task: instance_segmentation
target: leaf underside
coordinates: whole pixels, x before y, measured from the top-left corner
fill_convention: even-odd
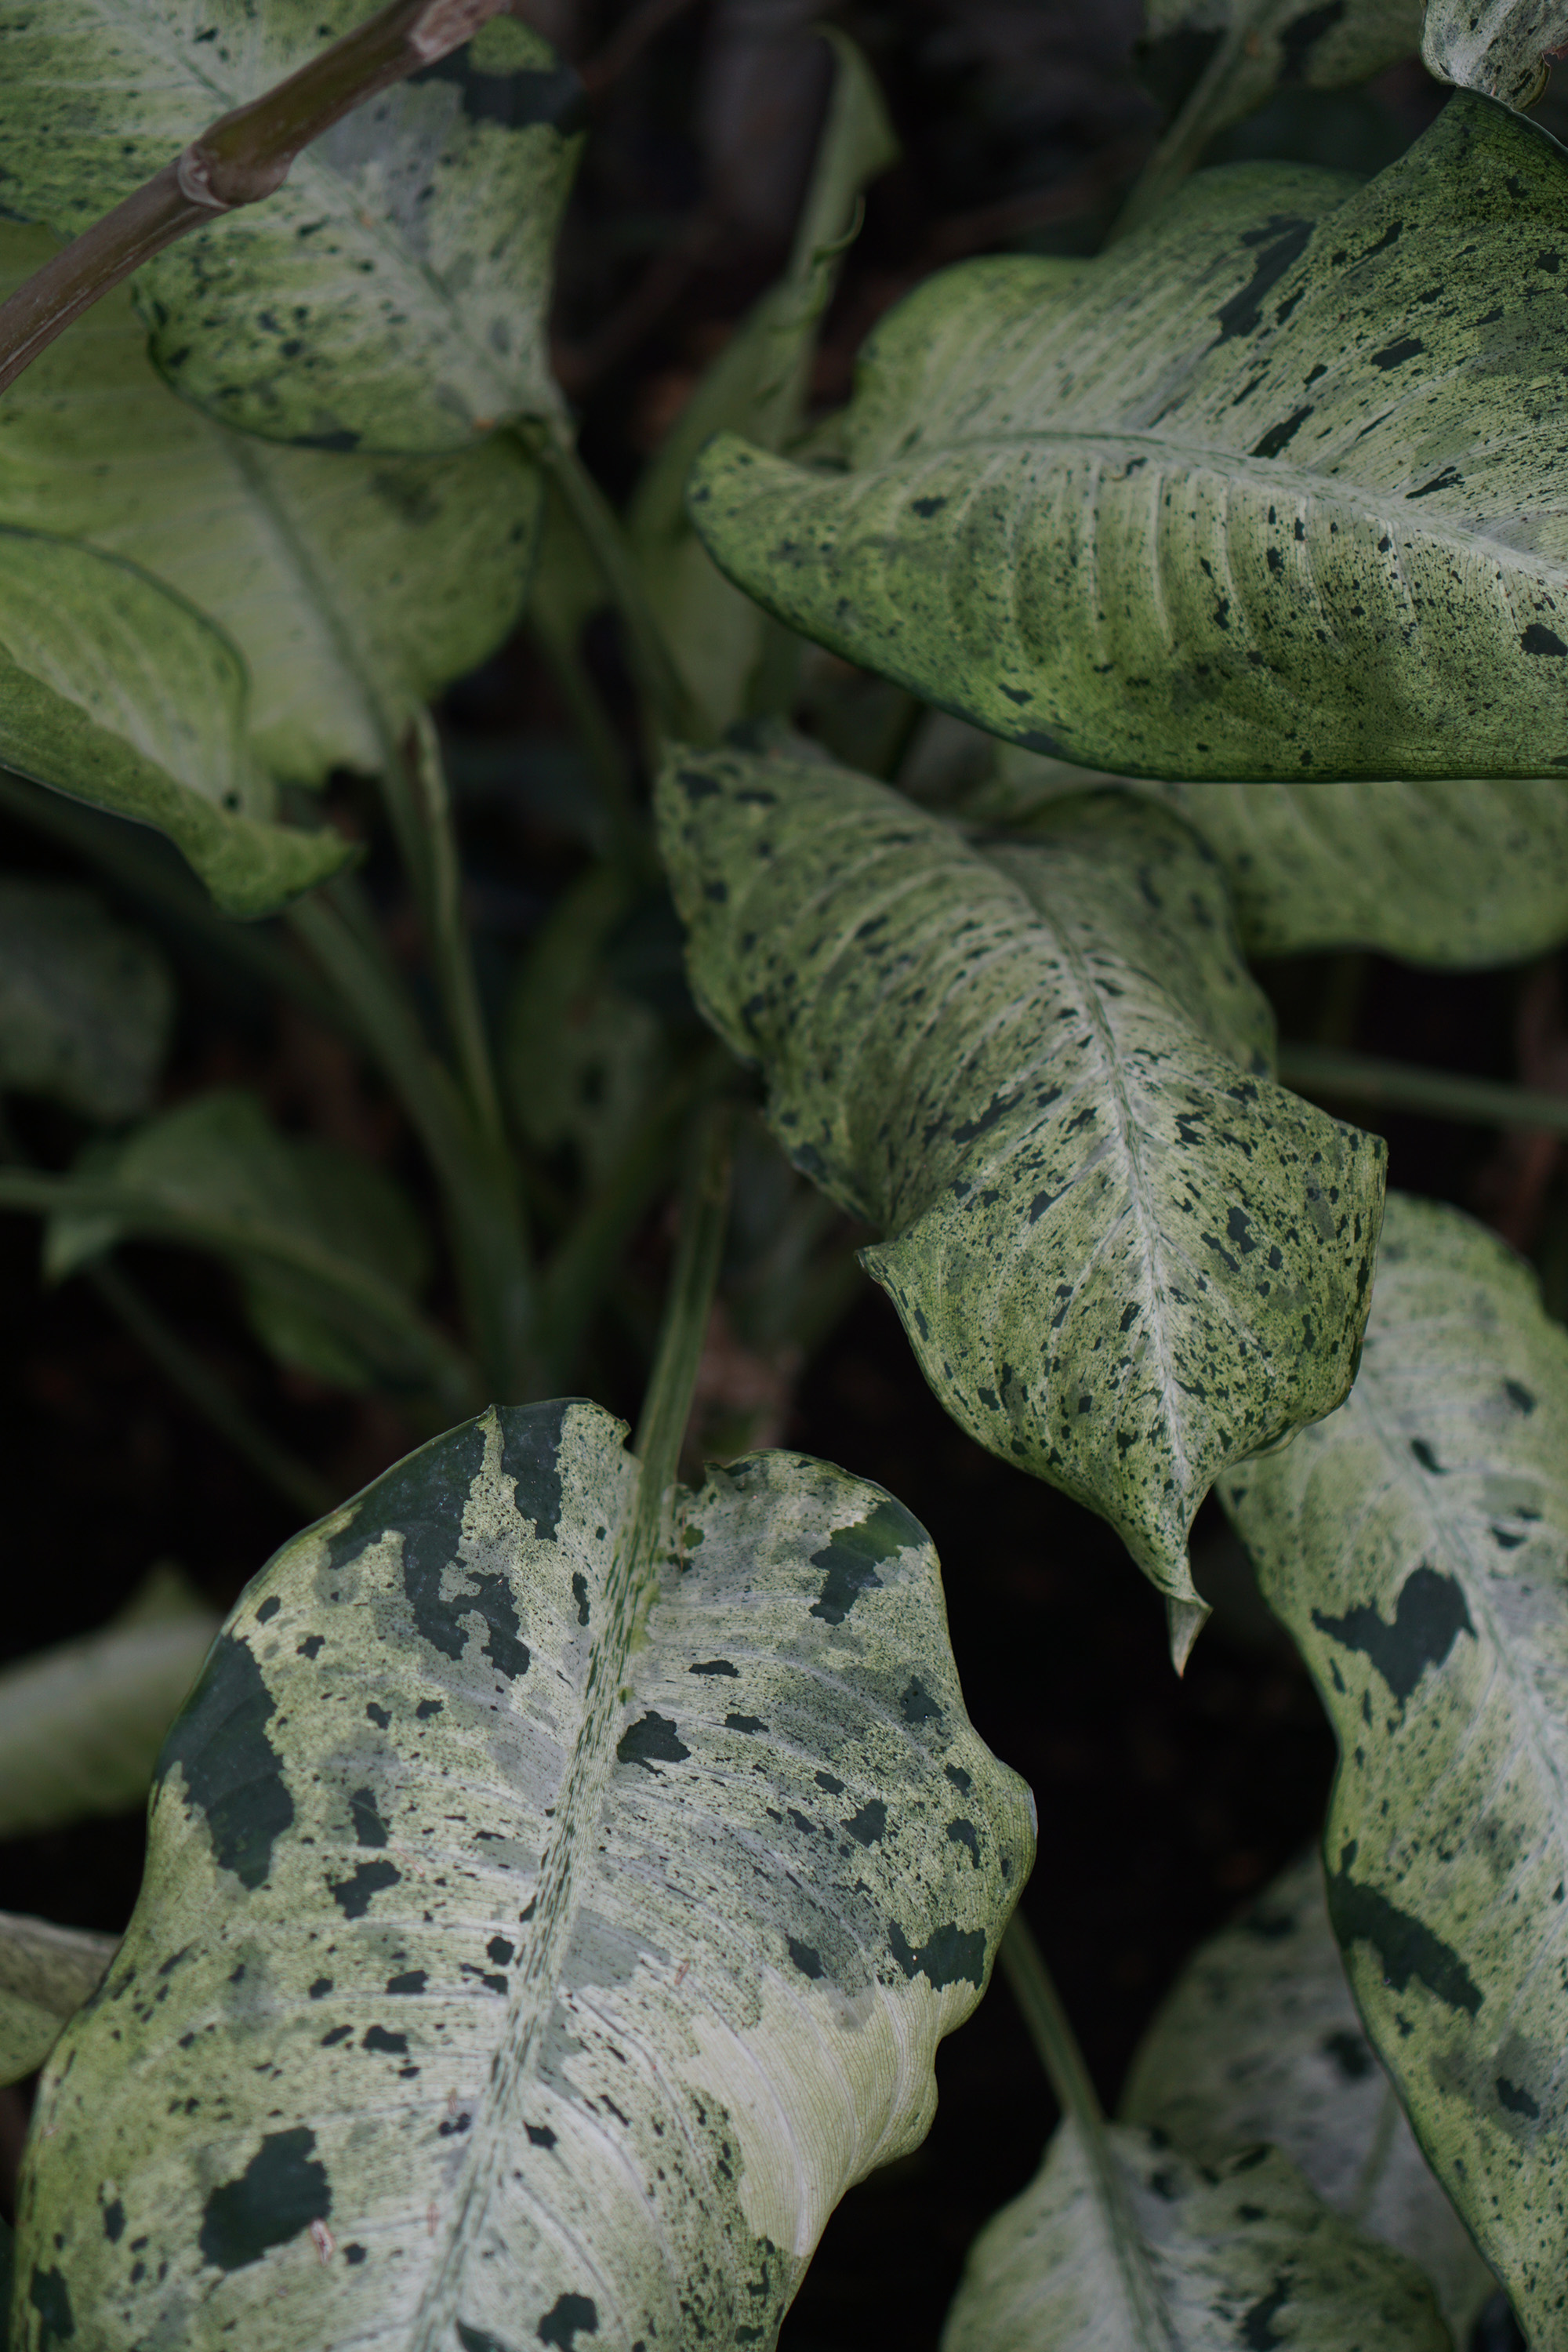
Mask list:
[[[1029,1798],[969,1727],[948,1646],[936,1559],[918,1525],[881,1490],[798,1455],[753,1456],[677,1498],[674,1545],[643,1597],[630,1528],[637,1470],[607,1414],[574,1402],[492,1412],[434,1442],[284,1550],[247,1588],[163,1756],[142,1899],[103,1994],[69,2029],[44,2080],[18,2232],[22,2344],[42,2352],[62,2314],[90,2312],[102,2347],[202,2340],[517,2352],[535,2341],[770,2346],[824,2221],[849,2181],[918,2141],[931,2117],[935,2041],[973,2009],[1033,1853]]]
[[[1542,1312],[1534,1276],[1496,1238],[1453,1209],[1397,1195],[1390,1198],[1361,1371],[1347,1404],[1282,1454],[1238,1468],[1219,1490],[1255,1562],[1263,1593],[1300,1646],[1339,1735],[1341,1759],[1325,1839],[1330,1914],[1361,2013],[1429,2159],[1500,2279],[1535,2352],[1568,2346],[1568,2307],[1561,2217],[1568,2186],[1564,1885],[1568,1884],[1568,1752],[1563,1695],[1568,1688],[1568,1337]]]
[[[843,428],[847,473],[815,475],[721,436],[698,463],[690,493],[693,520],[720,565],[792,627],[1025,748],[1130,774],[1201,780],[1546,774],[1568,762],[1568,451],[1555,438],[1556,382],[1568,358],[1568,154],[1489,100],[1459,92],[1408,152],[1366,186],[1294,165],[1238,165],[1199,175],[1155,224],[1092,263],[1014,257],[968,264],[928,280],[872,337]]]
[[[888,1232],[864,1262],[893,1298],[927,1377],[949,1411],[977,1440],[1074,1495],[1111,1521],[1152,1579],[1178,1603],[1194,1601],[1184,1550],[1192,1516],[1219,1469],[1332,1408],[1349,1386],[1370,1277],[1383,1181],[1382,1146],[1270,1084],[1271,1015],[1239,961],[1216,868],[1190,831],[1166,811],[1121,794],[1089,795],[1056,807],[1050,839],[978,850],[883,786],[846,771],[733,751],[672,761],[658,787],[662,847],[685,922],[694,991],[724,1037],[767,1073],[773,1129],[794,1160],[851,1213]]]

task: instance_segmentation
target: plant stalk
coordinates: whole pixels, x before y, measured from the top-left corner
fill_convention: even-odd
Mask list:
[[[668,1492],[675,1481],[707,1329],[727,1225],[732,1137],[732,1112],[727,1103],[707,1107],[696,1122],[681,1193],[678,1245],[657,1351],[632,1448],[642,1465],[638,1506],[639,1534],[649,1534],[663,1513]]]
[[[1157,215],[1194,169],[1214,131],[1237,61],[1247,55],[1247,42],[1254,37],[1256,17],[1260,12],[1257,0],[1244,0],[1226,26],[1196,84],[1140,173],[1104,242],[1107,247]]]
[[[127,198],[52,257],[0,307],[0,392],[9,385],[76,317],[178,238],[240,206],[261,201],[281,186],[300,152],[365,100],[459,47],[505,5],[505,0],[394,0],[260,98],[221,117]]]
[[[1506,1083],[1467,1076],[1335,1049],[1289,1044],[1279,1050],[1280,1080],[1299,1091],[1331,1096],[1385,1108],[1415,1111],[1460,1123],[1537,1130],[1568,1137],[1568,1097]]]

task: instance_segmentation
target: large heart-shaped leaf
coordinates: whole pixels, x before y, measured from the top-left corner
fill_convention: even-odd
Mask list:
[[[1261,2142],[1275,2144],[1332,2209],[1408,2256],[1431,2283],[1458,2347],[1465,2347],[1495,2284],[1415,2142],[1388,2078],[1367,2045],[1329,1921],[1321,1858],[1313,1850],[1282,1873],[1236,1924],[1207,1941],[1188,1966],[1137,2052],[1121,2107],[1127,2121],[1163,2131],[1188,2151],[1212,2163]]]
[[[150,939],[111,918],[94,894],[73,885],[6,876],[0,878],[0,1087],[46,1094],[92,1118],[113,1123],[146,1110],[166,1049],[174,1009],[174,986],[165,960]]]
[[[44,534],[0,527],[0,765],[168,834],[226,912],[246,917],[266,913],[342,868],[353,851],[336,832],[286,829],[270,822],[272,793],[245,739],[245,671],[229,640],[185,602],[130,563]]]
[[[279,192],[172,246],[138,276],[137,296],[156,363],[179,392],[225,422],[269,438],[331,448],[410,454],[460,449],[501,421],[555,410],[543,334],[552,248],[578,142],[572,133],[581,89],[541,39],[512,21],[495,20],[468,49],[384,92],[305,150]],[[196,10],[172,0],[6,0],[0,7],[0,138],[8,211],[72,236],[132,191],[223,113],[260,95],[365,17],[363,0],[217,0]]]
[[[1154,803],[1112,793],[1058,804],[1048,841],[978,850],[883,786],[837,769],[729,751],[671,762],[659,784],[661,841],[689,940],[693,989],[729,1043],[767,1070],[771,1122],[788,1152],[849,1212],[889,1233],[863,1261],[893,1298],[929,1381],[971,1434],[1100,1511],[1160,1588],[1189,1611],[1196,1601],[1184,1555],[1191,1518],[1218,1470],[1331,1408],[1349,1387],[1370,1278],[1382,1187],[1382,1147],[1269,1084],[1272,1017],[1240,961],[1218,873],[1189,829]]]
[[[143,1896],[101,1997],[69,2029],[47,2074],[21,2200],[22,2343],[42,2349],[61,2312],[132,2340],[489,2347],[543,2344],[770,2345],[829,2210],[851,2179],[917,2142],[931,2119],[935,2041],[973,2009],[1032,1855],[1030,1801],[969,1727],[948,1646],[936,1559],[920,1527],[881,1490],[798,1455],[753,1456],[675,1498],[671,1549],[656,1561],[638,1535],[637,1466],[597,1407],[574,1402],[491,1412],[429,1444],[283,1551],[247,1588],[163,1756]]]
[[[692,516],[720,564],[790,625],[1001,736],[1099,768],[1194,780],[1546,774],[1568,760],[1568,457],[1547,426],[1568,349],[1568,155],[1520,119],[1461,92],[1413,149],[1367,187],[1292,166],[1239,166],[1199,176],[1152,226],[1092,263],[1014,257],[976,262],[930,280],[877,331],[843,430],[848,473],[814,475],[721,436],[694,471]]]
[[[1129,785],[1169,800],[1204,836],[1224,870],[1243,948],[1255,958],[1347,946],[1371,947],[1417,964],[1465,969],[1527,959],[1568,939],[1568,793],[1556,779],[1492,781],[1454,780],[1389,782]],[[998,745],[994,773],[962,794],[958,805],[965,820],[1026,830],[1054,799],[1084,790],[1084,772],[1069,764]]]
[[[1220,1490],[1257,1566],[1261,1590],[1300,1645],[1337,1730],[1342,1753],[1326,1836],[1329,1907],[1361,2013],[1434,2167],[1500,2280],[1536,2352],[1568,2346],[1568,2290],[1563,2217],[1568,2189],[1568,2085],[1561,2061],[1568,2027],[1562,1951],[1568,1867],[1568,1580],[1567,1576],[1568,1336],[1542,1313],[1533,1275],[1496,1238],[1452,1209],[1397,1196],[1390,1199],[1362,1370],[1348,1403],[1285,1453],[1237,1470]]]
[[[25,1915],[0,1913],[0,2084],[11,2084],[35,2072],[58,2039],[63,2026],[99,1985],[117,1946],[114,1938],[61,1927]]]
[[[171,394],[149,365],[127,292],[98,303],[26,371],[0,404],[0,523],[47,530],[132,560],[188,599],[229,635],[249,670],[248,731],[261,761],[279,777],[314,786],[337,764],[374,772],[412,705],[483,659],[512,625],[526,593],[542,509],[539,475],[507,436],[458,457],[390,460],[278,447],[223,430]],[[44,232],[0,224],[0,298],[55,249]]]
[[[1426,2283],[1411,2263],[1354,2229],[1315,2195],[1291,2163],[1272,2148],[1253,2147],[1211,2167],[1199,2165],[1157,2136],[1121,2127],[1105,2134],[1126,2189],[1120,2212],[1100,2192],[1078,2126],[1061,2126],[1034,2182],[991,2222],[976,2242],[942,2336],[942,2352],[1221,2352],[1293,2347],[1300,2352],[1449,2352],[1449,2338]],[[1144,2310],[1129,2295],[1127,2273],[1135,2263],[1147,2277]]]

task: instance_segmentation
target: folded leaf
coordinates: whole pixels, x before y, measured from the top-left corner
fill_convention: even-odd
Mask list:
[[[1549,56],[1568,42],[1568,8],[1562,0],[1427,0],[1421,47],[1424,64],[1437,79],[1480,91],[1516,110],[1531,107],[1542,94],[1550,71]]]
[[[1203,1945],[1165,2001],[1136,2053],[1121,2107],[1126,2121],[1157,2129],[1208,2162],[1237,2156],[1258,2142],[1272,2143],[1299,2168],[1311,2189],[1338,2212],[1407,2256],[1432,2285],[1458,2347],[1464,2347],[1495,2284],[1417,2146],[1389,2081],[1366,2042],[1328,1918],[1321,1861],[1313,1850],[1281,1873],[1240,1920]]]
[[[44,2061],[65,2023],[98,1987],[117,1948],[116,1938],[56,1927],[41,1919],[0,1912],[0,2084],[14,2083],[33,2073]]]
[[[245,1248],[247,1228],[262,1224],[305,1237],[352,1269],[369,1273],[411,1301],[428,1276],[428,1249],[416,1213],[388,1172],[319,1139],[287,1139],[271,1126],[256,1097],[239,1089],[214,1089],[201,1095],[111,1144],[96,1146],[81,1163],[81,1173],[143,1195],[153,1212],[185,1211],[228,1220],[237,1235],[227,1255],[243,1279],[247,1310],[261,1339],[281,1360],[348,1388],[419,1382],[427,1369],[410,1360],[405,1333],[380,1322],[350,1296],[335,1295],[312,1277]],[[51,1218],[46,1235],[45,1267],[50,1279],[60,1280],[132,1231],[163,1229],[161,1214],[141,1228],[133,1213],[76,1216],[67,1212]]]
[[[789,625],[999,735],[1095,768],[1191,780],[1543,774],[1559,768],[1568,699],[1568,453],[1543,429],[1554,373],[1568,363],[1568,155],[1521,120],[1462,92],[1408,152],[1366,187],[1293,165],[1242,165],[1198,176],[1152,225],[1091,263],[1013,257],[975,262],[930,279],[876,331],[843,430],[848,473],[814,475],[721,436],[697,464],[692,518],[720,565]]]
[[[287,1549],[247,1589],[163,1753],[142,1897],[101,2000],[71,2027],[47,2075],[21,2200],[22,2344],[42,2347],[38,2291],[58,2312],[111,2314],[122,2338],[484,2347],[542,2343],[770,2345],[829,2210],[848,2182],[920,2140],[933,2112],[935,2041],[973,2010],[1033,1853],[1029,1798],[969,1727],[948,1645],[937,1561],[920,1527],[882,1490],[798,1455],[756,1455],[673,1497],[673,1549],[656,1561],[633,1530],[638,1468],[596,1406],[564,1402],[490,1412],[427,1445]],[[121,2201],[125,2229],[106,2231],[94,2189]]]
[[[171,394],[149,364],[126,290],[105,297],[27,369],[0,406],[0,523],[44,530],[132,560],[190,601],[230,636],[249,671],[248,735],[259,759],[278,777],[316,786],[336,764],[374,772],[412,706],[483,659],[512,626],[524,597],[539,528],[541,478],[513,442],[503,436],[458,457],[391,460],[279,447],[223,430]],[[0,224],[0,299],[55,250],[44,232]]]
[[[0,1838],[31,1835],[89,1817],[114,1814],[143,1804],[162,1741],[217,1631],[218,1617],[174,1570],[156,1569],[131,1604],[103,1629],[24,1657],[0,1671]]]
[[[0,527],[0,764],[116,814],[155,826],[174,842],[226,913],[248,917],[268,912],[340,869],[353,855],[352,845],[334,831],[300,832],[271,824],[272,792],[245,742],[245,671],[229,640],[183,600],[128,562],[42,534]]]
[[[1561,2063],[1568,2016],[1559,1951],[1568,1867],[1567,1591],[1562,1569],[1568,1522],[1562,1472],[1568,1438],[1568,1336],[1542,1313],[1534,1276],[1496,1238],[1453,1209],[1395,1195],[1390,1199],[1361,1372],[1346,1406],[1283,1454],[1243,1466],[1220,1488],[1270,1602],[1296,1637],[1336,1727],[1342,1753],[1325,1838],[1330,1915],[1362,2016],[1431,2162],[1505,2289],[1534,2352],[1568,2346],[1562,2214],[1568,2186],[1568,2090]]]
[[[1219,1469],[1330,1410],[1349,1388],[1370,1279],[1383,1179],[1382,1146],[1268,1083],[1272,1016],[1240,961],[1218,873],[1187,827],[1155,804],[1112,793],[1058,804],[1048,842],[978,850],[883,786],[838,769],[729,751],[671,762],[658,787],[662,848],[685,921],[694,992],[731,1045],[767,1071],[771,1123],[791,1157],[851,1213],[888,1231],[862,1262],[890,1294],[936,1394],[971,1435],[1099,1510],[1167,1596],[1194,1606],[1184,1547],[1192,1517]]]
[[[47,1095],[89,1118],[110,1124],[146,1110],[166,1049],[174,1009],[174,988],[166,961],[149,938],[111,918],[93,893],[76,886],[20,877],[0,877],[0,1087]]]
[[[575,156],[580,86],[536,35],[498,20],[469,48],[383,92],[305,149],[279,191],[173,245],[137,275],[137,299],[156,364],[179,393],[224,422],[272,439],[331,448],[412,455],[463,448],[501,421],[554,411],[544,337],[552,249]],[[195,11],[170,0],[5,0],[0,6],[0,131],[8,211],[75,236],[165,164],[218,116],[261,95],[365,17],[364,0],[217,0]]]
[[[1211,133],[1257,110],[1280,87],[1336,89],[1362,82],[1416,50],[1422,35],[1422,0],[1352,0],[1326,7],[1316,0],[1148,0],[1144,12],[1146,44],[1155,45],[1203,32],[1240,35],[1226,74],[1223,101],[1205,117]]]
[[[1211,2168],[1198,2165],[1154,2134],[1113,2127],[1107,2136],[1127,2187],[1127,2210],[1119,2231],[1085,2158],[1079,2128],[1069,2122],[1058,2130],[1037,2180],[987,2226],[973,2249],[942,2338],[942,2352],[1227,2352],[1289,2346],[1302,2352],[1450,2352],[1448,2337],[1426,2283],[1409,2263],[1353,2229],[1317,2198],[1290,2163],[1275,2150],[1256,2147]],[[1152,2276],[1156,2309],[1142,2321],[1126,2294],[1127,2234]]]

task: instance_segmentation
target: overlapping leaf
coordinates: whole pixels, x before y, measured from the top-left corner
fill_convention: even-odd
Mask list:
[[[1107,2132],[1110,2153],[1125,2182],[1125,2210],[1119,2215],[1098,2189],[1076,2125],[1061,2126],[1033,2184],[990,2223],[976,2242],[942,2336],[942,2352],[1260,2352],[1260,2347],[1294,2347],[1300,2352],[1449,2352],[1449,2339],[1426,2282],[1408,2262],[1352,2228],[1315,2195],[1293,2166],[1275,2150],[1257,2147],[1213,2166],[1201,2166],[1154,2135],[1122,2127]],[[1133,2263],[1144,2268],[1152,2291],[1142,2312],[1128,2294],[1127,2272]]]
[[[730,1044],[767,1071],[772,1124],[791,1156],[851,1213],[889,1234],[863,1261],[891,1295],[931,1386],[969,1433],[1100,1510],[1172,1601],[1194,1608],[1184,1546],[1192,1516],[1219,1469],[1332,1407],[1349,1387],[1370,1278],[1382,1187],[1382,1147],[1269,1084],[1272,1019],[1237,953],[1218,874],[1188,828],[1154,804],[1112,793],[1058,804],[1049,840],[980,852],[882,786],[840,770],[730,751],[670,763],[659,786],[662,847],[689,934],[693,989]]]
[[[32,1916],[0,1912],[0,2084],[18,2081],[38,2068],[68,2021],[99,1985],[117,1947],[115,1938],[60,1927]]]
[[[1241,1467],[1220,1488],[1271,1602],[1300,1645],[1338,1731],[1342,1755],[1326,1835],[1329,1910],[1360,2011],[1429,2159],[1504,2286],[1535,2352],[1568,2346],[1568,2284],[1563,2216],[1568,2190],[1565,1939],[1568,1930],[1568,1337],[1542,1313],[1533,1276],[1497,1239],[1454,1210],[1396,1196],[1390,1201],[1361,1372],[1347,1405],[1283,1454]]]
[[[1219,102],[1205,112],[1210,132],[1238,121],[1265,102],[1278,88],[1337,89],[1363,81],[1418,48],[1422,32],[1422,0],[1352,0],[1325,7],[1320,0],[1149,0],[1144,11],[1146,42],[1156,47],[1184,36],[1207,33],[1228,44]]]
[[[1568,10],[1560,0],[1426,0],[1421,48],[1425,64],[1438,79],[1481,91],[1517,110],[1529,107],[1542,95],[1549,74],[1548,54],[1568,44]]]
[[[47,2074],[22,2194],[17,2310],[34,2352],[89,2314],[104,2343],[219,2337],[278,2346],[769,2345],[828,2211],[849,2180],[917,2142],[931,2118],[935,2041],[972,2010],[1032,1855],[1030,1801],[969,1727],[948,1646],[937,1562],[922,1530],[880,1489],[793,1454],[752,1456],[674,1499],[674,1549],[659,1565],[631,1531],[638,1471],[607,1414],[578,1402],[493,1412],[439,1438],[287,1549],[247,1590],[163,1756],[143,1896],[102,1995],[68,2031]]]
[[[1126,2121],[1162,2131],[1187,2151],[1210,2163],[1236,2157],[1258,2143],[1272,2143],[1298,2167],[1313,2191],[1361,2229],[1405,2252],[1432,2284],[1458,2347],[1464,2347],[1494,2283],[1420,2151],[1389,2081],[1365,2041],[1328,1917],[1321,1858],[1314,1850],[1289,1867],[1235,1924],[1202,1947],[1161,2009],[1135,2057],[1121,2108]]]
[[[1092,263],[1013,257],[975,262],[931,279],[877,331],[843,429],[849,472],[815,475],[721,436],[693,473],[693,520],[722,568],[794,627],[996,733],[1086,765],[1143,775],[1244,780],[1552,773],[1560,764],[1568,702],[1568,452],[1553,436],[1558,373],[1568,361],[1568,156],[1523,121],[1461,92],[1412,150],[1366,187],[1292,166],[1238,166],[1198,177],[1153,225]]]
[[[8,876],[0,878],[0,1087],[45,1094],[89,1118],[110,1123],[145,1112],[166,1048],[174,1008],[174,986],[165,961],[150,939],[111,918],[95,895],[77,886]]]
[[[279,447],[224,430],[171,394],[149,365],[126,292],[107,296],[39,358],[0,401],[0,523],[48,531],[133,561],[189,600],[230,637],[249,671],[248,734],[259,758],[276,776],[314,786],[337,764],[376,772],[411,705],[481,660],[508,631],[521,606],[539,531],[539,474],[504,436],[456,457],[392,460]],[[0,298],[54,250],[43,232],[0,225]]]
[[[176,844],[224,910],[242,917],[265,913],[338,871],[352,855],[351,845],[334,832],[286,829],[270,822],[273,794],[245,739],[245,669],[229,641],[190,605],[130,563],[44,534],[0,527],[0,763],[98,806],[159,828]]]
[[[514,22],[497,20],[472,46],[359,109],[304,152],[280,191],[174,245],[138,275],[137,297],[156,363],[178,391],[225,423],[275,439],[335,449],[425,455],[466,447],[498,423],[554,409],[543,334],[552,247],[574,158],[579,88],[542,40]],[[72,236],[132,192],[223,113],[260,95],[365,17],[363,0],[217,0],[197,11],[172,0],[7,0],[0,9],[0,133],[7,210]]]

